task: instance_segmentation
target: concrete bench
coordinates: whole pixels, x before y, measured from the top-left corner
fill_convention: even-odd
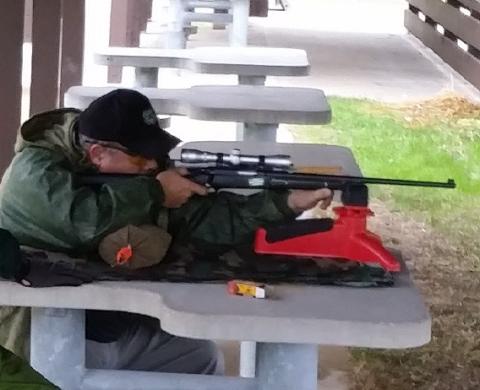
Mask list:
[[[355,288],[328,286],[278,285],[274,287],[275,299],[256,300],[228,295],[225,284],[175,284],[159,282],[104,282],[81,286],[33,289],[9,282],[0,281],[0,305],[32,307],[31,363],[38,371],[65,390],[75,389],[210,390],[317,390],[317,345],[331,345],[373,348],[407,348],[419,346],[429,342],[431,331],[431,320],[422,298],[412,281],[404,265],[402,272],[396,275],[394,288]],[[136,371],[94,370],[85,368],[84,309],[117,310],[144,314],[160,319],[164,329],[173,334],[186,337],[222,340],[245,340],[257,342],[256,361],[252,363],[256,375],[252,378],[151,373]],[[304,166],[339,164],[345,174],[358,175],[360,171],[350,151],[346,148],[326,145],[203,142],[186,144],[186,146],[205,150],[226,152],[235,147],[249,153],[278,153],[291,155],[294,164]]]
[[[293,124],[321,124],[328,123],[331,118],[331,110],[323,92],[319,89],[284,87],[273,87],[242,85],[234,86],[196,86],[186,89],[165,89],[145,88],[137,89],[149,98],[157,114],[180,115],[194,119],[212,121],[245,122],[244,139],[276,141],[276,129],[279,123]],[[114,87],[89,87],[80,86],[69,88],[65,95],[65,106],[84,109],[96,98],[116,88]]]
[[[94,59],[97,64],[104,65],[130,66],[135,67],[136,87],[157,87],[158,79],[158,68],[175,68],[186,69],[198,73],[221,74],[231,74],[238,75],[240,84],[253,84],[260,85],[265,83],[266,76],[305,76],[309,74],[310,66],[305,50],[282,48],[248,47],[202,47],[191,49],[165,49],[110,47],[95,53]]]

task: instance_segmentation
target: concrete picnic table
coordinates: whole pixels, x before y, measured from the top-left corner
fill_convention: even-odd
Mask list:
[[[10,282],[0,282],[0,304],[32,307],[31,363],[38,371],[65,390],[73,389],[212,390],[317,390],[317,345],[332,345],[374,348],[408,348],[422,345],[430,341],[431,320],[420,293],[414,286],[403,262],[402,271],[395,275],[394,287],[356,288],[332,286],[274,285],[272,299],[259,300],[228,295],[225,284],[202,284],[154,282],[98,282],[78,287],[63,287],[32,289]],[[85,309],[116,310],[144,314],[160,319],[164,330],[179,336],[221,340],[245,340],[257,342],[257,349],[254,378],[236,378],[232,377],[85,369]],[[227,142],[195,142],[183,146],[215,152],[227,152],[234,148],[253,154],[290,154],[294,164],[299,166],[340,165],[344,174],[359,175],[360,171],[349,149],[329,145],[240,143]]]
[[[247,46],[248,38],[248,21],[250,6],[250,0],[230,0],[231,4],[231,8],[232,22],[229,27],[229,40],[230,46]],[[185,48],[186,44],[186,38],[184,32],[184,28],[188,22],[188,13],[185,8],[189,8],[186,0],[170,0],[170,12],[169,32],[167,45],[171,48]]]
[[[266,76],[304,76],[308,75],[310,68],[305,50],[285,48],[251,47],[201,47],[190,49],[168,49],[109,47],[94,53],[94,59],[97,64],[104,65],[135,66],[135,81],[137,87],[157,87],[158,79],[158,68],[174,68],[187,69],[197,73],[220,74],[238,74],[240,84],[253,84],[260,85],[265,83]]]
[[[323,92],[319,89],[287,87],[272,87],[248,85],[235,85],[233,86],[196,86],[184,89],[135,88],[149,98],[157,114],[178,115],[187,116],[193,119],[213,121],[246,122],[244,140],[267,140],[275,142],[278,123],[303,124],[324,124],[329,122],[331,118],[331,110]],[[69,88],[65,95],[65,107],[73,107],[84,109],[96,98],[116,88],[117,87],[92,87],[78,86]]]

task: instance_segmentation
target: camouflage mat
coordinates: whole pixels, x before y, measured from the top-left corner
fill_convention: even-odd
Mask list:
[[[113,267],[101,261],[88,261],[69,258],[64,255],[34,251],[28,254],[32,265],[30,279],[32,287],[38,287],[56,285],[76,285],[97,280],[136,280],[198,283],[207,282],[222,282],[233,279],[240,279],[270,283],[289,283],[323,285],[337,285],[357,287],[385,287],[392,286],[394,282],[392,274],[378,267],[372,267],[350,261],[327,259],[314,259],[267,255],[257,255],[249,248],[242,247],[222,253],[205,253],[186,246],[178,246],[173,248],[162,262],[152,267],[134,270]]]

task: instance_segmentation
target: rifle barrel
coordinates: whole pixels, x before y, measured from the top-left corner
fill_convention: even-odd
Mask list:
[[[321,175],[303,174],[299,173],[294,175],[299,177],[299,178],[314,182],[317,181],[322,180],[333,183],[352,184],[372,184],[389,185],[406,186],[425,187],[448,188],[456,188],[456,183],[452,178],[444,182],[430,181],[424,181],[410,180],[382,178],[339,175]]]
[[[445,182],[424,181],[393,179],[336,175],[323,175],[299,173],[293,173],[273,171],[243,171],[221,168],[189,168],[189,173],[188,177],[200,184],[206,185],[216,188],[243,188],[266,189],[310,189],[329,188],[333,190],[340,190],[351,185],[372,184],[406,186],[444,188],[455,188],[456,186],[454,179],[449,179]],[[139,175],[127,174],[99,174],[97,175],[92,175],[78,176],[79,184],[97,185],[134,177]]]
[[[329,188],[335,190],[339,190],[351,185],[372,184],[443,188],[456,188],[455,180],[449,179],[445,182],[424,181],[393,179],[349,176],[341,175],[322,175],[298,173],[293,173],[269,171],[233,171],[228,169],[216,168],[211,169],[197,168],[189,169],[191,179],[202,184],[206,184],[216,188],[247,188],[270,189],[310,189]]]

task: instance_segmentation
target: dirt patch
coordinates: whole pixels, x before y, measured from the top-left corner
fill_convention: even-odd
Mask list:
[[[416,284],[422,292],[430,309],[432,317],[432,341],[426,346],[420,348],[401,351],[377,351],[352,349],[351,389],[367,390],[379,389],[400,390],[408,389],[431,390],[448,390],[455,389],[476,390],[480,388],[480,272],[471,271],[471,260],[465,256],[463,249],[456,246],[447,237],[434,231],[424,222],[405,216],[404,212],[395,212],[379,201],[370,203],[377,216],[371,219],[370,230],[380,232],[386,245],[400,249],[411,271]]]
[[[413,127],[419,127],[435,123],[448,123],[460,121],[469,125],[472,121],[477,124],[480,119],[480,105],[469,100],[464,97],[453,94],[443,94],[435,98],[422,101],[397,104],[392,104],[381,106],[376,105],[373,109],[393,113]]]

